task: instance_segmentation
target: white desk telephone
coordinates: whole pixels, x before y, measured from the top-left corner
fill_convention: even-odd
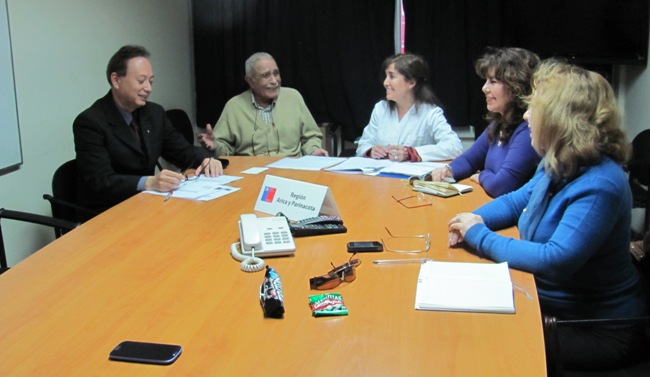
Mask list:
[[[240,237],[242,253],[245,255],[256,255],[260,257],[269,256],[277,256],[292,255],[295,250],[295,245],[286,217],[268,217],[258,218],[253,214],[241,214],[239,223]]]
[[[249,272],[258,271],[264,268],[264,261],[259,258],[267,257],[284,256],[293,255],[295,250],[295,244],[290,231],[289,225],[285,217],[270,217],[258,218],[253,214],[242,214],[238,223],[239,226],[241,254],[237,249],[237,242],[231,246],[231,253],[234,258],[242,262],[242,269]]]

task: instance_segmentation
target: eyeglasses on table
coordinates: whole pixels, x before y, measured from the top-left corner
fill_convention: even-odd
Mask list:
[[[200,176],[196,174],[196,169],[187,169],[181,173],[184,177],[186,182],[187,181],[193,181],[198,179],[199,177]]]
[[[350,258],[348,262],[339,266],[335,266],[331,262],[333,269],[326,274],[310,278],[310,289],[317,290],[327,290],[332,289],[338,286],[343,282],[353,282],[356,278],[356,269],[361,263],[360,259],[354,258],[356,254],[355,252]]]
[[[421,192],[417,192],[416,194],[404,197],[405,198],[396,198],[395,196],[391,196],[396,202],[409,209],[423,207],[432,205],[432,201],[426,195]]]
[[[413,235],[394,235],[386,226],[385,229],[390,237],[385,240],[381,238],[382,243],[386,251],[406,253],[416,253],[427,252],[430,248],[431,241],[430,238],[430,233]]]

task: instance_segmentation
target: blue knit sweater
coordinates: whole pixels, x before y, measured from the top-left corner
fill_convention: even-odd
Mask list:
[[[637,270],[633,266],[630,251],[631,195],[626,175],[620,166],[609,158],[603,158],[597,165],[581,169],[577,177],[567,182],[554,183],[545,172],[542,161],[532,179],[520,189],[500,197],[476,210],[486,223],[472,226],[465,235],[466,242],[481,254],[497,262],[507,261],[510,267],[534,273],[542,312],[562,319],[599,318],[644,315],[645,303]],[[520,240],[500,236],[492,231],[505,228],[517,224],[520,232]]]
[[[467,151],[450,163],[454,178],[458,180],[467,178],[480,169],[479,181],[486,193],[492,197],[496,197],[515,190],[522,186],[531,178],[540,159],[536,152],[531,145],[530,131],[528,127],[528,122],[522,121],[514,131],[507,143],[499,144],[498,140],[489,141],[487,135],[490,127],[496,127],[493,121]]]

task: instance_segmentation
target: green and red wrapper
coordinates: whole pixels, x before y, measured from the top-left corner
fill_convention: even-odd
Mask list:
[[[324,294],[314,295],[309,296],[309,302],[313,317],[330,316],[344,316],[348,315],[348,309],[345,307],[343,297],[338,293],[328,293]]]

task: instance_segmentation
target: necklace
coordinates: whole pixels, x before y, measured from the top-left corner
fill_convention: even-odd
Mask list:
[[[504,133],[503,130],[500,130],[499,133],[499,138],[497,144],[497,146],[502,146],[503,144]]]

